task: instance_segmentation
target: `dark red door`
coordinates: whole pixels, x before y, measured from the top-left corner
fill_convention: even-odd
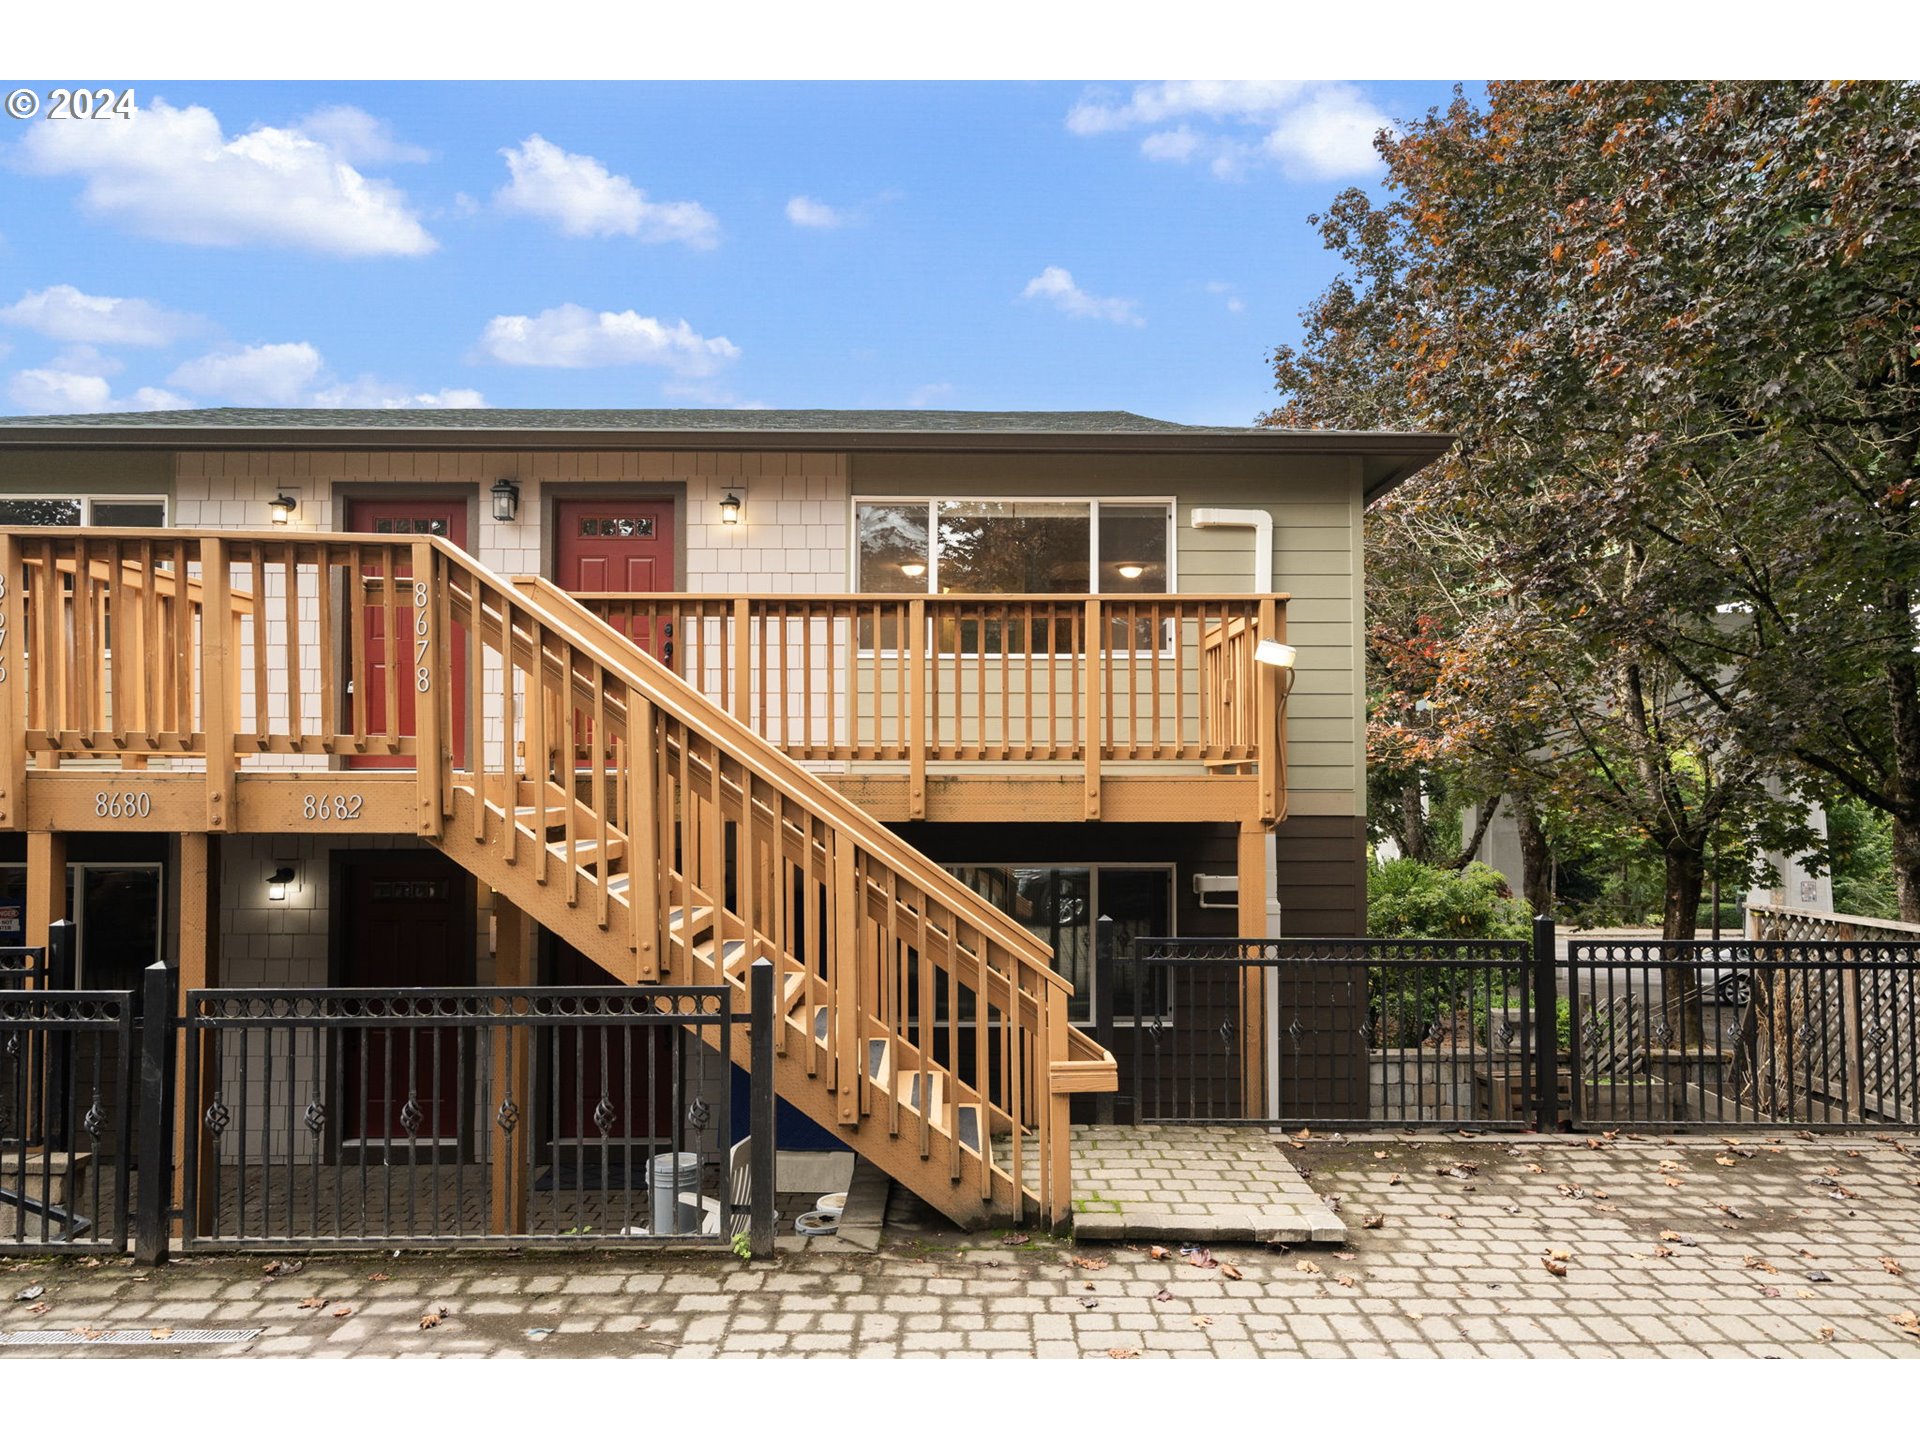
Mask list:
[[[611,1141],[658,1139],[664,1141],[671,1132],[673,1047],[702,1044],[690,1030],[657,1026],[555,1027],[552,1043],[559,1048],[547,1073],[554,1076],[558,1092],[558,1141],[601,1140],[600,1120],[606,1121],[605,1138]],[[609,986],[620,982],[571,946],[557,945],[553,963],[553,983],[562,986]]]
[[[463,873],[438,854],[396,854],[345,868],[345,938],[341,982],[345,988],[377,989],[470,986],[474,979],[472,920]],[[399,1026],[345,1030],[339,1063],[343,1066],[344,1134],[348,1139],[450,1141],[459,1136],[461,1044],[471,1047],[478,1032]],[[466,1054],[464,1074],[476,1074],[475,1055]]]
[[[414,736],[417,681],[413,663],[413,604],[405,587],[396,586],[398,601],[391,625],[397,655],[388,656],[387,590],[383,584],[385,557],[367,563],[364,632],[368,692],[365,704],[367,734]],[[398,541],[416,535],[438,535],[464,550],[468,547],[465,497],[454,495],[442,500],[351,500],[348,509],[348,529]],[[451,736],[456,769],[465,764],[465,662],[464,627],[457,627],[449,642],[454,709]],[[356,768],[413,768],[413,761],[405,756],[350,756],[349,765]],[[388,665],[399,666],[393,689],[397,725],[390,728],[388,713]],[[396,580],[410,577],[411,566],[403,560],[395,564]]]
[[[674,508],[671,499],[615,500],[564,500],[557,507],[556,584],[573,594],[641,594],[671,592],[675,586]],[[665,663],[672,663],[670,622],[655,624],[642,616],[627,627],[634,640]]]

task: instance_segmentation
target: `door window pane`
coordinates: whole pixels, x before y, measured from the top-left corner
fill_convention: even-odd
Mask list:
[[[864,504],[857,507],[858,555],[858,591],[869,593],[927,593],[930,564],[927,505],[923,503],[899,504]]]
[[[1080,502],[968,501],[938,502],[939,591],[954,594],[1084,594],[1090,591],[1091,506]]]

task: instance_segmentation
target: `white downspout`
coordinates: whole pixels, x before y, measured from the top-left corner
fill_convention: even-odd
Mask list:
[[[1269,510],[1209,507],[1195,507],[1190,514],[1193,528],[1247,528],[1253,531],[1253,590],[1258,595],[1273,591],[1273,518]],[[1277,1097],[1279,1093],[1278,1059],[1279,1055],[1278,1011],[1276,985],[1278,971],[1268,970],[1266,988],[1266,1043],[1268,1096]],[[1265,892],[1266,930],[1269,937],[1279,937],[1282,917],[1277,897],[1277,838],[1270,830],[1265,843]]]

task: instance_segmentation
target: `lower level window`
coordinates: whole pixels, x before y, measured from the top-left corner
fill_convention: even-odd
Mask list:
[[[15,497],[0,497],[0,526],[21,526],[155,528],[166,524],[166,503],[161,497],[80,496],[68,497]]]
[[[1076,990],[1069,1004],[1069,1019],[1085,1024],[1093,1018],[1097,984],[1094,961],[1101,934],[1100,919],[1111,921],[1107,933],[1115,956],[1113,1010],[1116,1020],[1132,1019],[1137,1009],[1131,965],[1126,964],[1135,937],[1173,934],[1173,867],[1115,864],[1047,867],[972,865],[950,867],[957,878],[1053,948],[1055,969],[1073,983]]]

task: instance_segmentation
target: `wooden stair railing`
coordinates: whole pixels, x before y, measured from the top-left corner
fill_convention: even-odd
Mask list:
[[[610,972],[630,982],[746,983],[747,966],[762,955],[776,964],[784,1020],[776,1040],[779,1093],[963,1224],[1032,1215],[1057,1224],[1070,1214],[1067,1106],[1071,1093],[1113,1089],[1113,1058],[1065,1020],[1071,986],[1052,971],[1048,947],[546,582],[508,583],[438,537],[81,529],[0,533],[0,826],[21,827],[28,772],[77,758],[163,764],[204,789],[204,828],[233,828],[235,770],[275,777],[351,759],[416,788],[414,830]]]

